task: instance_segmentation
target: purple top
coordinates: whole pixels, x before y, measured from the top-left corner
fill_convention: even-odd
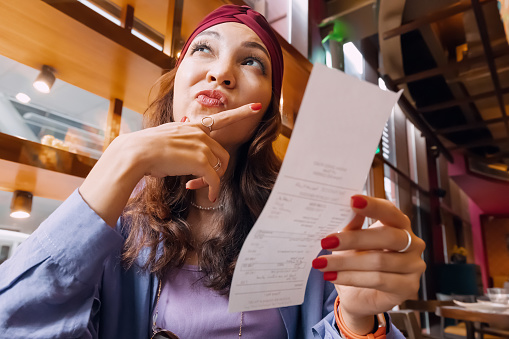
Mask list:
[[[158,306],[158,314],[156,325],[161,328],[169,330],[182,338],[237,338],[240,329],[241,313],[228,313],[228,296],[219,294],[210,288],[205,287],[201,279],[204,275],[197,266],[185,265],[180,269],[173,269],[163,278],[160,298]],[[286,338],[288,334],[278,308],[266,310],[243,312],[242,327],[242,338]]]

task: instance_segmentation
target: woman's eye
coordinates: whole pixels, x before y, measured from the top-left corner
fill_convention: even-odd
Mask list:
[[[255,58],[249,58],[243,63],[248,66],[253,66],[257,67],[263,71],[261,72],[265,72],[265,68],[263,62]]]
[[[207,52],[211,51],[206,47],[203,46],[199,47],[195,50],[197,51],[202,52]]]
[[[195,46],[192,48],[192,53],[194,54],[195,52],[210,53],[211,53],[211,51],[210,47],[204,44],[200,44]]]

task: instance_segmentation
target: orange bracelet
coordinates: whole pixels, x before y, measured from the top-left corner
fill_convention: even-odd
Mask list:
[[[375,333],[370,333],[366,335],[359,335],[351,331],[346,325],[342,316],[341,311],[339,307],[340,301],[338,296],[335,301],[334,307],[334,311],[336,322],[342,336],[346,339],[386,339],[386,329],[385,318],[383,314],[379,315],[379,323],[382,324]]]

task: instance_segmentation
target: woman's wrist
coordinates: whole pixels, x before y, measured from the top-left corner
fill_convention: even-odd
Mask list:
[[[373,332],[373,330],[375,323],[375,315],[360,316],[351,314],[343,308],[341,304],[340,305],[341,309],[341,313],[345,324],[351,331],[359,335],[365,335]]]
[[[123,144],[125,138],[119,137],[112,142],[91,171],[79,189],[80,194],[87,204],[109,225],[114,227],[124,208],[135,186],[143,176],[143,171],[136,167],[136,155],[132,153],[127,153],[129,147]]]

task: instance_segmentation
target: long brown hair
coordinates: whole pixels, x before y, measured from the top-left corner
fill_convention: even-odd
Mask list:
[[[189,177],[167,177],[163,178],[145,177],[141,186],[129,201],[122,217],[128,234],[123,253],[123,258],[127,267],[131,267],[145,247],[149,253],[141,267],[161,277],[169,268],[182,266],[189,252],[197,250],[201,268],[205,275],[205,285],[222,293],[228,292],[237,258],[244,240],[261,212],[267,200],[280,168],[281,162],[275,154],[272,144],[281,129],[281,117],[279,113],[279,97],[273,92],[271,103],[250,140],[238,148],[235,166],[221,181],[220,204],[224,205],[218,221],[221,225],[219,235],[207,240],[198,249],[193,242],[190,226],[186,221],[188,215],[192,194],[184,187]],[[151,127],[173,121],[173,92],[176,68],[161,77],[159,81],[159,94],[151,104],[144,115],[144,127]]]

